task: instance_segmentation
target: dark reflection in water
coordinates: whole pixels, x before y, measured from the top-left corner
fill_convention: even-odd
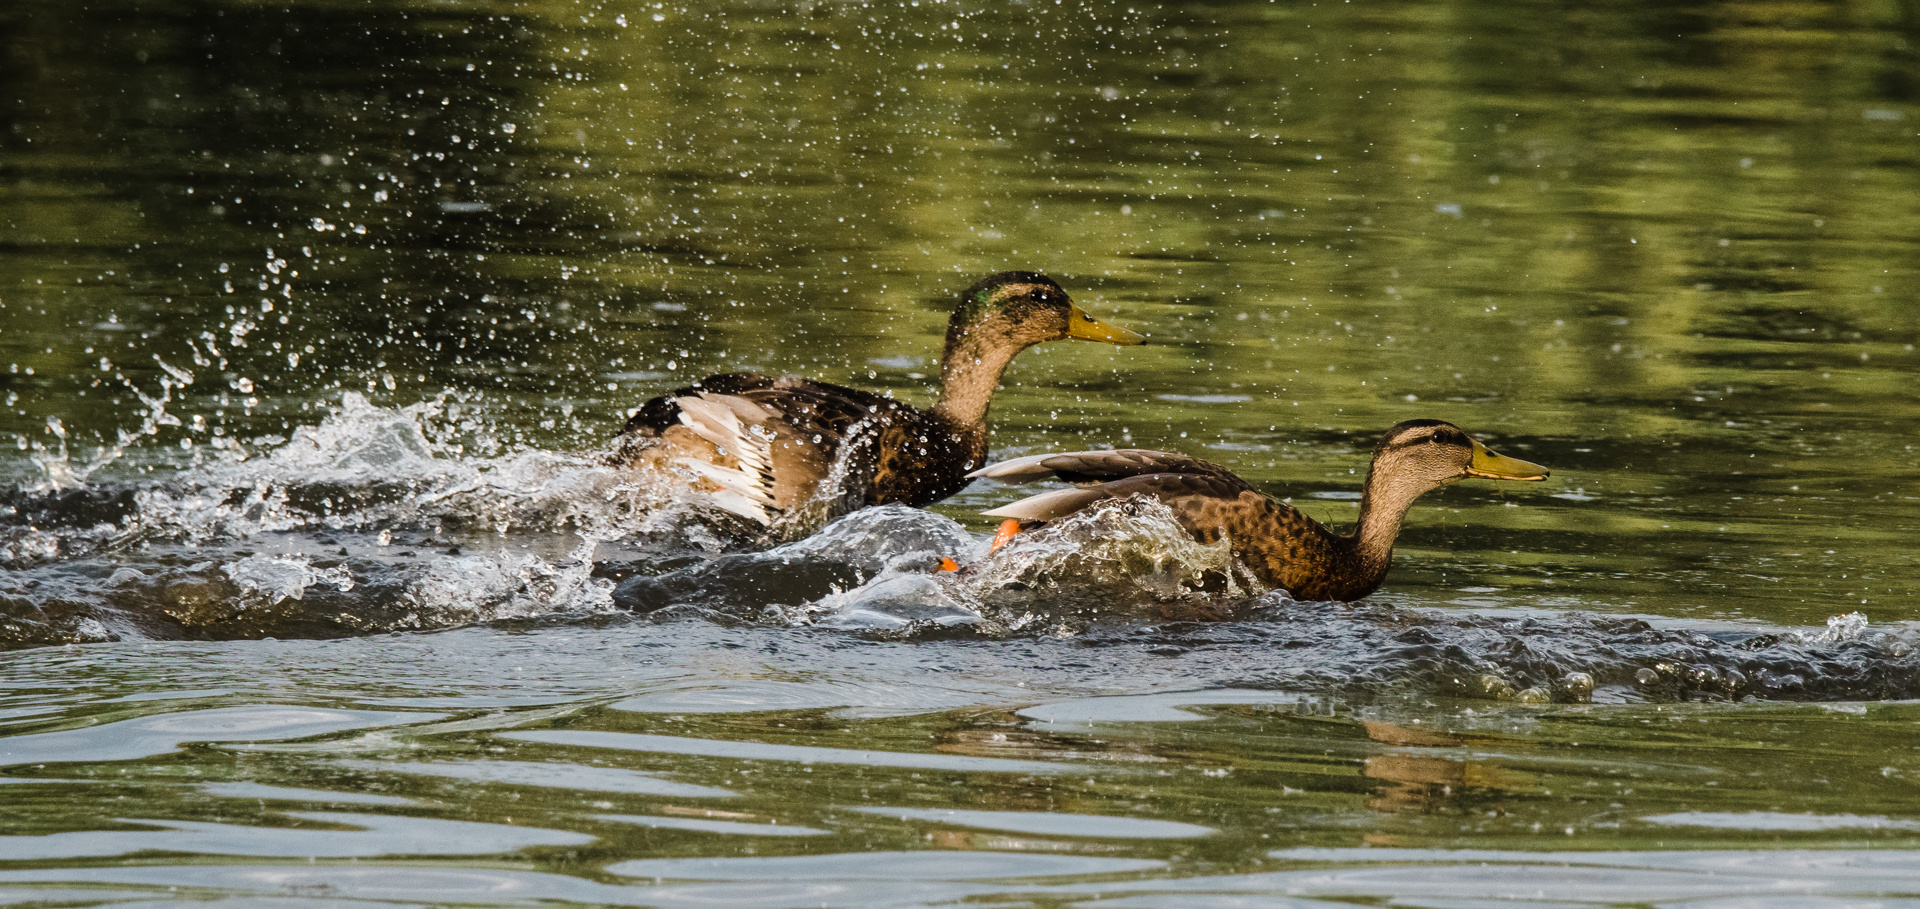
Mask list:
[[[476,262],[503,246],[502,234],[566,234],[568,214],[514,189],[543,156],[511,147],[515,113],[537,104],[537,80],[546,77],[539,32],[518,16],[495,16],[477,8],[316,3],[277,8],[189,3],[103,9],[35,3],[15,10],[19,97],[12,126],[15,168],[35,191],[9,225],[32,253],[13,268],[16,278],[59,275],[74,290],[43,302],[42,314],[98,338],[98,359],[65,347],[38,370],[53,394],[72,395],[71,380],[130,374],[108,388],[128,405],[127,384],[148,392],[163,378],[152,357],[198,375],[195,429],[290,405],[304,386],[332,387],[457,358],[461,350],[494,363],[522,357],[526,344],[487,329],[504,310],[471,300]]]

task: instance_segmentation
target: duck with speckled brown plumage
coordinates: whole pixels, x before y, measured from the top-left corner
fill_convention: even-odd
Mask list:
[[[1228,538],[1235,556],[1259,579],[1303,601],[1352,601],[1366,596],[1378,588],[1388,572],[1393,545],[1408,508],[1423,493],[1468,478],[1525,481],[1543,481],[1550,473],[1542,466],[1497,454],[1449,422],[1413,419],[1390,428],[1377,446],[1363,488],[1357,524],[1348,534],[1337,534],[1288,505],[1264,495],[1226,468],[1181,454],[1147,450],[1088,451],[1030,456],[994,464],[972,474],[1016,484],[1054,477],[1077,486],[1028,497],[984,514],[1010,519],[997,542],[1026,525],[1056,520],[1104,501],[1145,495],[1165,503],[1185,528],[1203,543]]]
[[[1122,345],[1142,344],[1142,335],[1094,320],[1053,280],[1039,273],[1015,271],[988,276],[961,293],[948,325],[939,396],[930,409],[920,409],[874,393],[804,378],[735,373],[713,376],[646,402],[628,421],[615,448],[618,460],[689,474],[723,508],[765,528],[800,509],[808,519],[824,518],[862,506],[895,503],[923,506],[952,495],[968,483],[967,473],[983,464],[988,447],[987,416],[992,395],[1013,358],[1028,347],[1052,340],[1079,339]]]

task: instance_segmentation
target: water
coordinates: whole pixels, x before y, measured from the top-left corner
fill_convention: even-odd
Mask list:
[[[71,906],[183,900],[339,904],[1338,906],[1904,906],[1920,887],[1911,733],[1920,681],[1915,441],[1916,135],[1912,18],[1903,7],[1252,4],[857,5],[53,4],[31,0],[0,11],[7,110],[0,165],[0,591],[0,903]],[[1019,358],[993,408],[996,456],[1107,444],[1182,450],[1221,462],[1328,523],[1349,521],[1371,441],[1399,419],[1439,417],[1555,473],[1544,485],[1458,484],[1416,504],[1384,590],[1356,605],[1301,604],[1259,589],[1152,511],[1101,515],[986,557],[987,510],[1021,492],[981,483],[931,510],[873,509],[779,547],[747,538],[686,490],[608,467],[607,442],[639,400],[713,371],[792,371],[927,401],[950,293],[1007,267],[1045,270],[1096,315],[1149,333],[1148,347],[1048,344]]]

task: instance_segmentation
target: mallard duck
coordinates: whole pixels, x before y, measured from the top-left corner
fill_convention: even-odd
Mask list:
[[[646,402],[628,421],[616,449],[621,460],[688,470],[710,488],[718,505],[763,527],[808,502],[822,504],[828,514],[866,505],[897,503],[921,506],[943,499],[967,485],[967,473],[985,463],[988,442],[987,417],[991,398],[1007,366],[1018,353],[1038,343],[1069,338],[1135,346],[1145,340],[1140,334],[1095,320],[1076,305],[1056,282],[1039,273],[1015,271],[989,276],[962,292],[949,322],[941,365],[941,388],[935,404],[926,411],[870,392],[802,378],[733,373],[712,376]]]
[[[1422,494],[1465,478],[1542,481],[1550,472],[1539,465],[1497,454],[1448,422],[1414,419],[1388,429],[1375,450],[1363,488],[1356,526],[1347,535],[1336,534],[1288,505],[1261,494],[1226,468],[1181,454],[1141,449],[1034,455],[994,464],[971,474],[1016,484],[1053,477],[1079,486],[1032,496],[984,513],[1008,519],[995,546],[1026,524],[1052,521],[1110,499],[1144,495],[1162,501],[1197,540],[1211,543],[1226,535],[1237,558],[1259,579],[1303,601],[1351,601],[1376,591],[1388,572],[1393,544],[1409,506]]]

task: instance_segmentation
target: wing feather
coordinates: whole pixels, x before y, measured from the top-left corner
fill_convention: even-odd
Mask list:
[[[1042,523],[1059,519],[1113,496],[1101,487],[1071,487],[1030,496],[982,513],[985,516],[1016,519],[1024,523]]]
[[[716,447],[723,457],[730,458],[736,467],[691,457],[676,457],[672,464],[688,470],[721,488],[713,494],[716,505],[767,527],[778,513],[775,474],[771,444],[776,432],[766,424],[780,415],[771,409],[741,397],[711,392],[676,397],[677,422]]]
[[[1053,521],[1106,500],[1142,495],[1159,499],[1180,510],[1182,506],[1199,506],[1202,501],[1211,500],[1221,503],[1239,503],[1250,487],[1238,477],[1201,474],[1162,473],[1128,477],[1108,482],[1050,491],[1022,499],[983,513],[988,516],[1012,518],[1031,523]]]
[[[1181,475],[1204,476],[1232,482],[1247,489],[1245,482],[1224,467],[1183,454],[1145,449],[1120,449],[1116,450],[1094,450],[1034,455],[996,463],[971,473],[969,477],[985,477],[1016,484],[1052,478],[1080,485],[1091,485],[1145,475]]]
[[[729,494],[721,507],[765,525],[815,497],[820,484],[832,478],[847,487],[836,492],[854,502],[906,501],[918,504],[943,498],[965,484],[956,469],[978,461],[945,427],[926,425],[929,418],[909,405],[856,389],[798,378],[736,373],[713,376],[646,402],[627,422],[619,456],[636,460],[652,449],[667,454],[654,460],[688,471]],[[672,439],[689,434],[698,439],[694,445],[681,445]],[[875,471],[880,461],[886,461],[891,471]]]

